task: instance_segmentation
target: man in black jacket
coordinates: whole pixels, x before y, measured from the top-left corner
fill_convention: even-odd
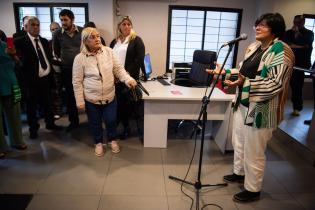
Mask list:
[[[311,75],[313,82],[313,95],[314,111],[315,111],[315,62],[314,62],[311,69],[314,71],[313,75],[312,73]],[[306,120],[305,119],[304,124],[309,125],[311,124],[311,118],[310,120]],[[314,115],[315,112],[312,114]]]
[[[40,23],[38,17],[30,17],[28,20],[28,31],[27,35],[15,40],[15,46],[22,65],[19,72],[22,92],[26,101],[26,108],[28,125],[29,125],[30,138],[34,139],[38,137],[37,132],[40,126],[39,126],[36,113],[38,104],[43,108],[45,117],[46,129],[51,130],[60,130],[62,127],[54,125],[54,118],[51,109],[51,97],[52,75],[53,71],[50,62],[52,57],[47,40],[39,36],[40,28]]]
[[[65,131],[70,131],[78,127],[79,123],[78,112],[74,95],[72,81],[72,67],[75,56],[80,53],[81,37],[82,28],[74,24],[74,16],[73,12],[67,9],[63,9],[59,14],[59,17],[62,24],[62,28],[58,29],[53,36],[53,50],[56,57],[61,59],[61,68],[62,84],[65,88],[67,100],[67,110],[69,117],[70,124]]]
[[[294,18],[293,25],[292,29],[286,31],[285,35],[283,40],[290,46],[294,53],[295,57],[295,66],[308,69],[311,67],[311,60],[312,46],[314,38],[314,34],[312,31],[305,28],[305,19],[303,15],[296,15]],[[303,109],[303,102],[302,91],[304,83],[304,71],[293,71],[290,81],[291,91],[292,89],[292,96],[291,100],[293,105],[293,109],[292,116],[299,116],[299,112]]]

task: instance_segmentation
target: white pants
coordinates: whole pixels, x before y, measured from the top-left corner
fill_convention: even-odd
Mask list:
[[[268,141],[271,139],[272,135],[273,128],[266,128],[258,129],[250,126],[244,125],[247,108],[242,105],[240,105],[237,110],[234,114],[233,121],[232,142],[234,150],[234,167],[233,172],[238,175],[245,175],[245,179],[244,186],[246,190],[253,192],[257,192],[261,191],[264,173],[265,165],[265,152],[267,145]]]

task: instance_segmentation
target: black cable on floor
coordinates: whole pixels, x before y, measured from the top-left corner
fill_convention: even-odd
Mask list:
[[[209,203],[211,204],[206,204],[200,209],[203,210],[205,207],[210,206],[215,206],[222,210],[224,209],[220,206],[216,204],[213,204]]]
[[[188,168],[185,176],[182,183],[181,184],[181,192],[186,196],[189,198],[190,198],[191,202],[190,210],[192,210],[193,205],[194,203],[194,199],[190,196],[184,192],[183,187],[184,181],[186,181],[188,175],[193,161],[194,159],[196,149],[197,137],[197,131],[193,131],[195,132],[194,143],[194,147],[193,152]],[[197,128],[197,127],[198,126],[194,127]]]
[[[190,210],[192,210],[194,202],[194,199],[186,193],[185,193],[183,189],[183,185],[186,180],[188,175],[191,168],[192,162],[193,162],[196,150],[197,142],[197,131],[196,129],[198,129],[198,125],[196,125],[194,129],[196,130],[192,131],[194,132],[194,147],[193,152],[188,168],[185,176],[181,184],[181,192],[192,201],[191,202]],[[216,204],[214,204],[208,203],[210,204],[206,204],[200,209],[203,210],[205,207],[210,206],[215,206],[222,210],[224,209],[220,206]]]

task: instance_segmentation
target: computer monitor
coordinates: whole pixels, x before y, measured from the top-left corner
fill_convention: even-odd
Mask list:
[[[144,77],[145,76],[147,80],[150,76],[152,72],[152,67],[151,62],[150,55],[151,54],[147,53],[144,58],[145,73]]]

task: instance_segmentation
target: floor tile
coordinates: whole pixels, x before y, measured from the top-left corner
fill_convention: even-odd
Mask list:
[[[304,210],[314,210],[315,208],[315,193],[299,193],[291,195],[306,209]]]
[[[100,195],[107,175],[110,162],[108,161],[102,160],[97,157],[96,156],[94,161],[89,159],[84,160],[80,159],[79,161],[76,159],[63,159],[53,170],[40,186],[38,192],[45,194],[51,193],[52,194],[87,194]]]
[[[115,195],[165,195],[165,188],[163,170],[161,163],[161,161],[152,161],[148,164],[145,160],[135,163],[131,161],[121,160],[112,161],[110,169],[106,181],[105,186],[103,190],[103,194],[108,195],[108,194]]]
[[[212,204],[217,205],[219,206],[225,210],[237,210],[237,208],[233,201],[232,202],[231,196],[225,195],[213,195],[209,196],[202,196],[199,201],[199,209],[200,209],[207,204]],[[191,200],[183,195],[179,196],[168,196],[169,206],[169,210],[176,210],[189,209],[191,205]],[[218,207],[211,205],[213,206],[207,206],[202,209],[206,210],[215,209],[219,209]],[[194,201],[193,208],[191,209],[196,209],[196,203],[197,201],[194,196]]]
[[[136,195],[102,195],[101,198],[100,204],[98,210],[149,210],[147,209],[154,210],[167,210],[168,208],[167,200],[166,196],[152,196],[140,195],[142,196]]]
[[[119,160],[123,160],[136,162],[141,161],[139,162],[145,161],[149,164],[152,159],[154,161],[153,162],[162,160],[161,153],[161,149],[157,148],[144,148],[141,142],[136,138],[132,138],[122,141],[118,141],[121,146],[121,152],[112,156],[114,161]]]
[[[58,195],[42,194],[38,194],[37,196],[36,194],[26,210],[97,210],[100,198],[100,196],[92,195]]]
[[[235,203],[238,209],[241,210],[304,210],[304,209],[293,197],[289,195],[273,194],[269,195],[267,194],[263,194],[262,196],[261,194],[261,199],[257,201],[248,203]]]
[[[40,184],[49,174],[53,170],[53,165],[42,161],[32,161],[21,159],[22,160],[16,159],[8,159],[0,164],[0,193],[7,193],[32,194],[36,192]]]
[[[288,192],[293,193],[303,192],[306,193],[314,193],[315,191],[315,182],[311,182],[308,180],[312,180],[315,176],[315,171],[313,167],[306,165],[297,165],[290,163],[286,161],[271,161],[267,163],[267,170],[271,172],[276,179],[281,183]]]

